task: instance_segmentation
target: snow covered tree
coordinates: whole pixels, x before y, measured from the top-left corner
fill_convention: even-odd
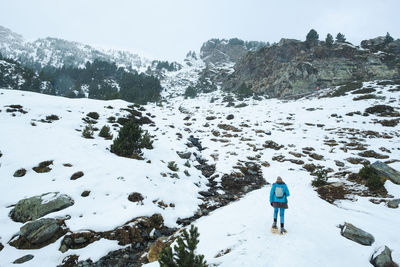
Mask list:
[[[177,240],[178,245],[174,245],[174,251],[169,247],[164,248],[160,254],[158,260],[160,264],[160,267],[208,267],[203,255],[195,255],[195,250],[199,242],[198,238],[199,236],[198,229],[192,225],[188,233],[185,228],[181,236]]]
[[[339,32],[336,37],[336,43],[342,43],[346,42],[346,40],[345,35]]]
[[[318,42],[319,36],[316,30],[312,29],[308,32],[308,33],[306,37],[306,43],[308,46],[312,46],[317,44]]]
[[[333,36],[329,33],[328,33],[325,39],[326,46],[331,47],[333,46],[334,41]]]
[[[133,158],[139,154],[143,148],[151,149],[153,148],[152,144],[153,142],[150,138],[149,134],[143,131],[139,125],[132,121],[129,121],[123,126],[119,132],[118,137],[116,138],[111,146],[111,152],[123,157]]]

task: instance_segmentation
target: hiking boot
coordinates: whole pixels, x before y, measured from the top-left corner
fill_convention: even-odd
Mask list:
[[[273,229],[277,229],[277,223],[275,221],[272,226]]]
[[[281,236],[282,235],[287,233],[287,230],[283,227],[281,227],[280,232]]]

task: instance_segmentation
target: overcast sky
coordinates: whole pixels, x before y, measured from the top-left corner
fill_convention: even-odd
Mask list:
[[[181,60],[189,50],[199,51],[202,43],[211,38],[229,38],[236,37],[246,40],[255,40],[277,42],[283,37],[288,38],[304,39],[308,31],[313,27],[323,40],[328,32],[335,36],[339,32],[343,32],[348,40],[358,45],[361,40],[387,34],[388,31],[394,38],[400,38],[400,0],[242,0],[144,0],[140,1],[130,0],[0,0],[0,25],[9,28],[30,40],[51,36],[98,46],[128,50],[158,59]]]

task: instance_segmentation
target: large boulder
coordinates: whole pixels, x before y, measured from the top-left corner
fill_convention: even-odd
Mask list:
[[[67,230],[66,229],[63,221],[51,218],[43,218],[28,223],[22,226],[18,236],[13,238],[9,243],[10,245],[15,247],[19,249],[38,249],[46,246],[51,243],[55,242],[58,238],[65,234]]]
[[[389,208],[398,208],[400,204],[400,199],[395,199],[388,201],[387,205],[388,205]]]
[[[58,211],[66,208],[73,205],[74,201],[69,196],[56,192],[52,192],[37,196],[31,197],[26,199],[20,200],[10,212],[10,216],[14,221],[19,222],[26,222],[30,220],[34,220],[52,212]]]
[[[374,242],[375,241],[374,237],[370,234],[359,228],[358,228],[351,224],[345,222],[344,225],[340,225],[341,231],[341,235],[347,238],[348,239],[363,245],[367,246],[371,246]]]
[[[388,179],[394,183],[396,184],[400,184],[400,172],[392,168],[383,162],[379,161],[376,161],[371,165],[377,173],[378,175]]]
[[[398,267],[398,265],[392,260],[391,251],[386,245],[383,250],[383,248],[382,248],[376,251],[372,256],[370,261],[373,266],[378,267]]]

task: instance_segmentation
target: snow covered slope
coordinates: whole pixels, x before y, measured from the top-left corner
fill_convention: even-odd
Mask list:
[[[2,154],[0,161],[0,241],[5,247],[0,253],[0,266],[11,266],[14,260],[27,254],[35,256],[26,266],[56,266],[68,255],[80,255],[79,260],[91,259],[95,262],[108,252],[121,248],[115,241],[101,239],[83,248],[60,252],[61,238],[46,247],[36,250],[19,250],[7,244],[23,224],[11,220],[9,214],[13,204],[24,198],[51,192],[58,192],[69,195],[75,202],[73,206],[44,216],[50,218],[71,216],[64,224],[73,232],[86,230],[105,231],[113,229],[136,217],[160,213],[168,227],[179,227],[176,219],[189,217],[198,212],[198,205],[203,202],[199,192],[207,190],[209,181],[195,166],[196,162],[193,156],[189,159],[190,167],[177,155],[176,151],[196,152],[216,166],[216,182],[220,185],[222,175],[234,172],[238,161],[250,161],[262,165],[263,177],[271,184],[280,174],[292,192],[286,217],[287,236],[271,235],[272,210],[268,202],[270,185],[249,193],[244,197],[193,222],[199,227],[200,237],[198,253],[204,254],[207,262],[217,266],[369,266],[369,256],[382,245],[392,248],[394,261],[400,262],[400,240],[396,234],[400,223],[399,209],[390,209],[384,203],[374,204],[369,199],[387,199],[382,197],[350,195],[349,199],[338,200],[331,204],[321,199],[311,185],[313,177],[303,168],[305,164],[313,163],[333,170],[329,175],[329,182],[340,182],[351,187],[366,189],[349,182],[340,172],[357,172],[363,165],[350,163],[346,159],[353,157],[360,158],[358,150],[340,149],[356,139],[366,147],[387,156],[387,160],[400,160],[399,125],[387,128],[376,121],[383,119],[377,116],[345,115],[351,112],[361,111],[376,104],[387,104],[399,109],[400,93],[395,85],[379,85],[365,82],[364,87],[374,87],[379,98],[354,101],[352,94],[334,98],[318,98],[318,95],[296,101],[248,99],[227,108],[227,96],[218,91],[192,99],[183,99],[178,90],[164,102],[146,105],[144,113],[150,113],[155,124],[143,126],[155,138],[154,149],[144,151],[144,161],[118,157],[108,150],[112,141],[102,139],[95,134],[95,139],[83,139],[80,131],[85,125],[82,120],[88,112],[96,111],[100,114],[96,127],[110,124],[115,138],[118,128],[107,121],[110,116],[121,117],[130,103],[122,101],[100,101],[85,99],[70,99],[12,90],[0,90],[0,150]],[[337,225],[349,222],[374,235],[376,241],[371,247],[358,244],[342,237]],[[189,135],[197,136],[205,149],[201,152],[186,146]],[[49,173],[37,173],[31,169],[46,160],[54,160]],[[400,199],[400,186],[386,180],[385,186],[389,194]],[[128,201],[128,194],[139,191],[144,197],[143,205]],[[322,161],[303,153],[306,147],[312,147],[315,154],[323,156]],[[174,174],[167,166],[169,161],[175,161],[180,170]],[[7,112],[8,106],[19,104],[26,113],[15,111]],[[24,167],[28,172],[22,177],[13,177],[14,171]],[[60,118],[50,123],[40,122],[53,113]],[[85,175],[77,180],[70,180],[71,174],[81,170]],[[283,146],[279,149],[269,148],[269,139]],[[395,161],[389,165],[400,171],[400,163]],[[80,196],[85,189],[91,191],[88,197]],[[336,166],[335,160],[344,163],[344,167]],[[158,266],[157,262],[145,266]],[[158,204],[161,200],[167,207]],[[184,175],[186,169],[191,176]],[[374,162],[374,158],[364,158]],[[65,167],[68,162],[73,167]]]
[[[92,62],[96,59],[114,62],[119,66],[130,67],[142,72],[147,69],[151,62],[149,60],[138,55],[127,51],[110,50],[106,50],[79,43],[56,38],[47,37],[30,42],[26,41],[21,35],[17,34],[6,28],[0,26],[0,53],[5,57],[13,59],[18,61],[25,65],[35,69],[39,69],[45,66],[52,66],[58,68],[64,66],[83,67],[87,61]]]

